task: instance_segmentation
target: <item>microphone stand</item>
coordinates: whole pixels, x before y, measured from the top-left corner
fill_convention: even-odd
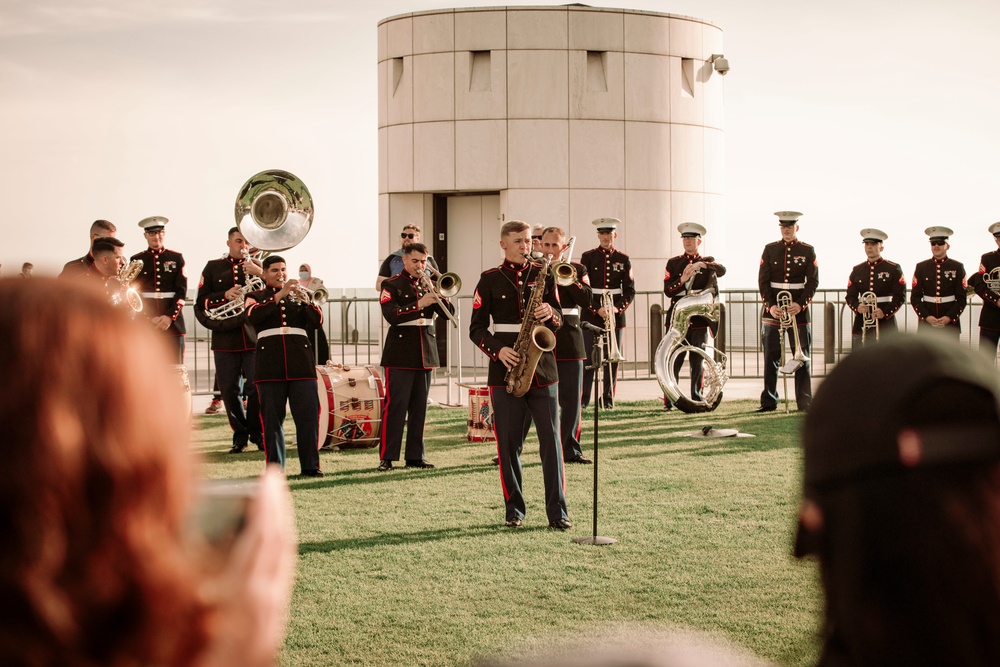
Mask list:
[[[603,396],[603,369],[610,363],[604,355],[606,331],[599,334],[595,334],[592,355],[592,366],[587,370],[594,370],[595,375],[594,390],[593,467],[593,496],[592,535],[572,539],[575,544],[606,545],[616,543],[616,539],[597,535],[598,501],[599,431],[599,420],[600,402]]]

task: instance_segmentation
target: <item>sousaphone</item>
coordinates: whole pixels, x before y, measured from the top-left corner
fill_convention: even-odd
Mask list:
[[[314,212],[312,197],[304,183],[290,172],[279,170],[267,170],[252,176],[240,189],[235,206],[235,215],[237,227],[250,245],[260,250],[275,252],[290,249],[302,241],[310,230]]]

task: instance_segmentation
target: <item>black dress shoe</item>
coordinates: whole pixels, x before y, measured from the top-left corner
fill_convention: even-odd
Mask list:
[[[505,525],[506,528],[521,528],[523,525],[523,519],[514,517],[514,518],[506,520]]]
[[[302,477],[313,477],[315,478],[320,477],[324,477],[324,473],[321,470],[318,469],[314,470],[302,471],[300,475]]]
[[[230,454],[236,454],[243,453],[247,446],[247,442],[234,442],[231,448],[228,452]]]
[[[560,518],[560,519],[549,522],[549,528],[558,530],[565,531],[571,528],[573,524],[566,518]]]
[[[393,465],[391,460],[381,460],[378,467],[378,471],[388,471],[392,469]]]
[[[430,462],[426,460],[406,460],[406,467],[423,468],[428,469],[435,468],[435,465]]]
[[[776,406],[771,407],[761,406],[754,410],[755,413],[763,413],[767,412],[776,411]]]
[[[665,403],[663,410],[667,412],[672,411],[675,409],[674,405],[670,403]]]
[[[566,463],[588,464],[592,464],[592,460],[587,458],[582,455],[579,455],[566,459]]]
[[[492,465],[499,466],[499,456],[494,456],[492,460]]]

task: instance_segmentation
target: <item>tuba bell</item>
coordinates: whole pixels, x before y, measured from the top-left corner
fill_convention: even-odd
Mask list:
[[[249,244],[260,250],[273,252],[290,249],[302,241],[310,230],[314,214],[313,201],[308,189],[302,181],[289,172],[280,170],[267,170],[252,176],[240,189],[235,206],[236,225]]]

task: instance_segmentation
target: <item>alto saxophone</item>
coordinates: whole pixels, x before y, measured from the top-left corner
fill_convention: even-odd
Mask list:
[[[506,373],[507,392],[517,397],[523,396],[529,389],[542,353],[553,350],[556,342],[554,333],[546,327],[538,322],[534,315],[535,309],[541,304],[552,256],[546,255],[540,268],[536,275],[536,282],[524,310],[523,320],[513,349],[518,356],[518,362]]]

